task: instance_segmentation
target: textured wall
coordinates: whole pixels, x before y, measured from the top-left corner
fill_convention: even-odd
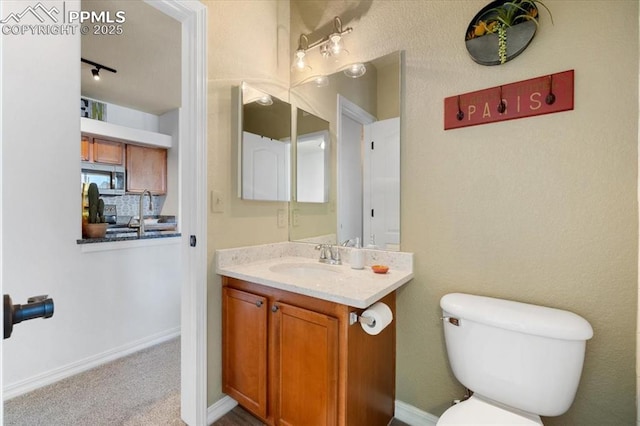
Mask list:
[[[574,406],[564,417],[545,420],[545,424],[571,424],[590,425],[635,423],[635,360],[637,272],[638,10],[638,1],[544,1],[553,13],[554,26],[543,10],[540,30],[527,50],[516,59],[496,68],[477,65],[468,57],[463,40],[468,22],[487,1],[292,1],[291,49],[295,49],[299,34],[312,32],[338,15],[355,30],[346,38],[351,61],[365,61],[399,49],[405,50],[402,133],[402,250],[416,253],[415,279],[400,291],[398,303],[397,398],[438,416],[462,391],[448,369],[439,316],[439,298],[445,293],[459,291],[509,298],[571,310],[590,320],[596,336],[589,342],[583,378]],[[576,70],[574,111],[448,131],[443,131],[442,100],[448,96],[571,69]],[[587,31],[591,28],[604,28],[601,35]]]

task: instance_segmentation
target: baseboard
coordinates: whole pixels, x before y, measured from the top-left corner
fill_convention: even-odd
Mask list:
[[[395,418],[411,426],[435,426],[439,418],[433,415],[401,401],[396,400],[395,405]],[[207,425],[211,425],[232,410],[238,403],[229,396],[225,396],[209,407],[207,411]]]
[[[207,413],[207,425],[210,425],[225,415],[235,407],[238,403],[233,399],[229,396],[225,396],[216,402],[208,408]]]
[[[395,400],[395,418],[411,426],[435,426],[439,418],[431,414],[421,410],[413,406],[398,400]]]
[[[3,400],[8,400],[39,388],[56,382],[63,379],[83,372],[106,363],[180,336],[180,326],[161,332],[113,349],[104,352],[40,374],[16,383],[11,384],[3,388],[2,393]]]

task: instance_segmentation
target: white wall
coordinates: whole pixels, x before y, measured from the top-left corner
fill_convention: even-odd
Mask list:
[[[102,101],[102,100],[84,96],[81,97],[83,98],[96,101],[106,104],[106,122],[136,129],[158,132],[160,128],[161,117],[148,113],[122,106]]]
[[[55,301],[55,316],[46,320],[34,320],[16,325],[11,338],[3,342],[2,386],[6,397],[80,369],[107,356],[115,356],[127,350],[168,337],[180,330],[180,246],[176,244],[84,253],[76,241],[81,235],[81,202],[78,183],[80,126],[79,112],[80,84],[80,36],[2,36],[2,292],[11,295],[15,303],[24,303],[30,295],[49,294]],[[3,2],[2,16],[23,10],[26,2]],[[66,10],[80,10],[80,2],[66,0]],[[43,1],[44,6],[62,8],[62,1]]]

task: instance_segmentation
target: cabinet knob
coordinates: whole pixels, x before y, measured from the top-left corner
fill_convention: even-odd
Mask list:
[[[278,311],[279,310],[279,306],[277,305],[273,305],[271,309],[274,313]]]
[[[259,300],[255,302],[256,307],[261,307],[263,304],[264,303],[260,300]]]

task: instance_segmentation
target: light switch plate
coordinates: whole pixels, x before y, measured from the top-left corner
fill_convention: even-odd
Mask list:
[[[212,213],[223,213],[225,206],[225,202],[223,197],[221,191],[215,190],[211,190],[210,195],[210,204]]]

